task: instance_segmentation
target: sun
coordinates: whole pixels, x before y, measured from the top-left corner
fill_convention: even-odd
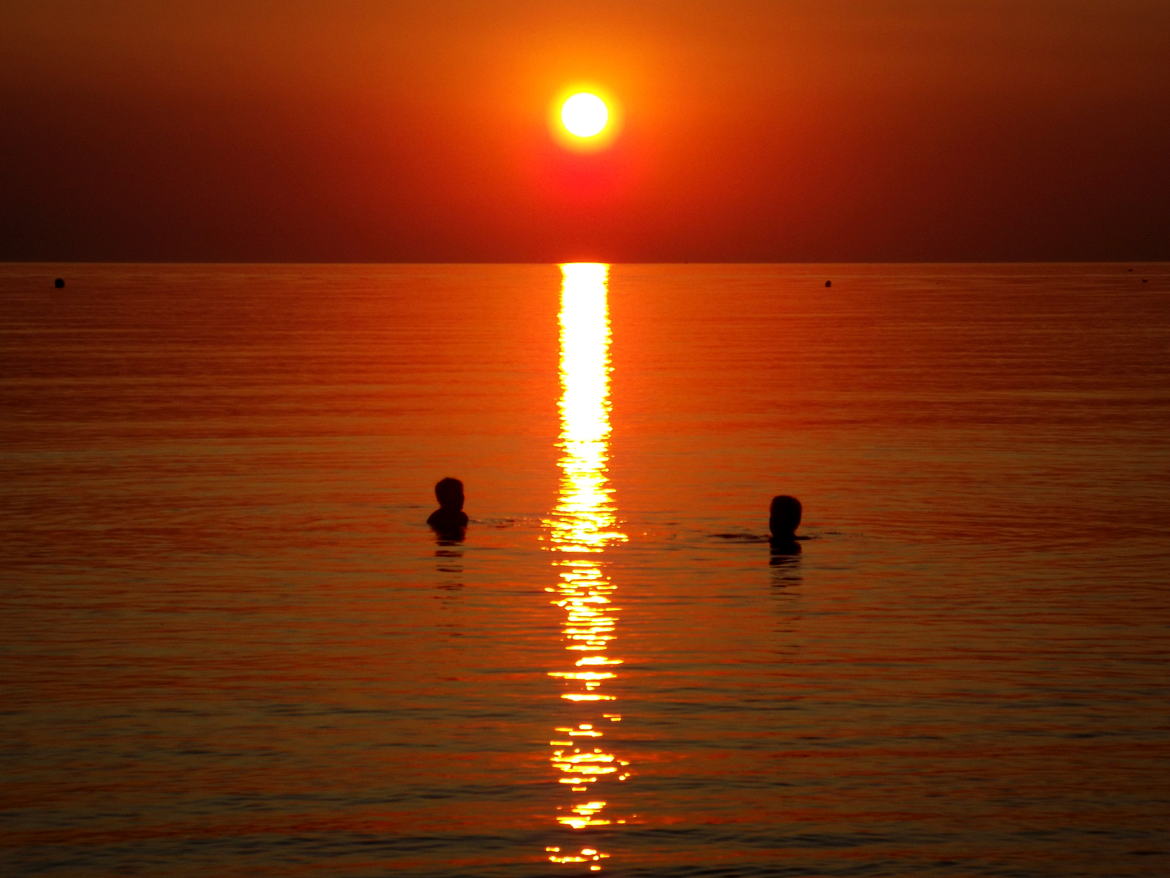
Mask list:
[[[598,96],[589,92],[578,92],[565,100],[561,107],[560,117],[565,129],[574,136],[581,138],[592,138],[603,132],[609,121],[609,110],[605,102]]]
[[[623,107],[611,90],[597,82],[579,80],[561,89],[548,104],[548,119],[550,134],[561,147],[571,152],[582,153],[596,153],[605,151],[616,141],[623,127]]]

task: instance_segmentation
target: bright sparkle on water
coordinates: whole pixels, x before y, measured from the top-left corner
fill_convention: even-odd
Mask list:
[[[617,609],[612,602],[615,587],[605,572],[601,555],[607,545],[626,539],[618,530],[608,482],[610,335],[607,300],[607,264],[578,263],[562,265],[563,278],[560,317],[561,436],[560,491],[554,515],[547,521],[552,549],[559,554],[553,564],[559,578],[552,603],[563,611],[562,630],[565,648],[573,660],[572,669],[549,671],[549,676],[564,682],[561,698],[586,710],[594,703],[612,707],[615,697],[599,690],[617,675],[613,671],[622,661],[608,654],[617,628]],[[557,727],[549,760],[572,795],[556,822],[577,831],[624,822],[603,815],[608,803],[597,789],[612,780],[623,781],[629,776],[627,763],[600,746],[605,722],[620,722],[620,715],[611,712],[582,719],[575,713],[573,724]],[[549,861],[556,863],[590,863],[594,871],[609,855],[592,846],[575,846],[575,853],[554,846],[547,849]]]

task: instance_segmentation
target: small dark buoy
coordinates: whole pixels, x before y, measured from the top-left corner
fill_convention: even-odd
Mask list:
[[[54,287],[58,289],[64,288],[65,282],[63,278],[57,277],[54,282]]]
[[[1142,284],[1148,283],[1148,279],[1143,278],[1141,282],[1144,283]]]
[[[824,287],[828,288],[832,286],[832,281],[827,279],[824,283]]]

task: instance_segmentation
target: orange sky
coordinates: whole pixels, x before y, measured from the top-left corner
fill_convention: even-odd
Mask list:
[[[1170,4],[1163,0],[705,0],[586,2],[302,0],[6,0],[0,16],[0,98],[3,102],[1,259],[129,259],[472,261],[700,261],[982,259],[1170,259]],[[601,83],[621,100],[626,124],[610,150],[590,155],[566,154],[547,133],[548,102],[567,83],[581,78]]]

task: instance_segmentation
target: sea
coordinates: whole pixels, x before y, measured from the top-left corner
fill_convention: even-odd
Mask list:
[[[0,264],[0,651],[0,873],[6,876],[232,878],[532,876],[1166,876],[1170,863],[1170,264]],[[470,521],[464,534],[430,530],[436,481],[462,479]],[[768,504],[776,494],[799,497],[804,512],[796,541],[769,542]]]

